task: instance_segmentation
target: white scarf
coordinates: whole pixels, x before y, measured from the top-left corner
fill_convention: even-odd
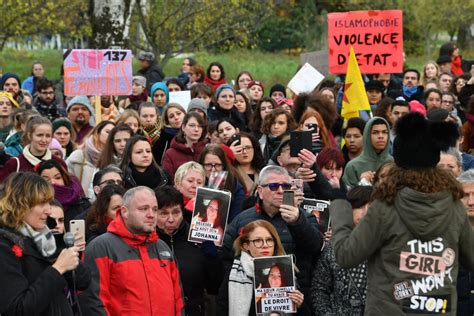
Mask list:
[[[46,258],[51,256],[55,253],[56,249],[56,245],[54,237],[52,233],[46,225],[41,231],[35,231],[31,226],[24,222],[24,225],[19,228],[19,231],[23,236],[32,238],[38,250],[42,256]]]
[[[229,316],[237,316],[248,315],[251,306],[254,302],[252,301],[254,289],[253,281],[254,273],[253,257],[250,256],[247,252],[243,251],[241,254],[240,259],[236,258],[233,263],[232,269],[230,271],[228,288],[229,296]]]
[[[23,154],[25,158],[28,162],[34,166],[35,166],[44,160],[48,160],[52,159],[51,151],[48,148],[46,151],[45,155],[40,159],[39,159],[30,152],[30,145],[27,145],[23,150]]]

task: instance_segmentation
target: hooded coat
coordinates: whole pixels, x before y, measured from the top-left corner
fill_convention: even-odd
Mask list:
[[[118,214],[116,219],[108,225],[108,232],[96,238],[86,247],[84,265],[90,269],[92,278],[89,288],[81,294],[80,299],[81,307],[84,315],[134,315],[173,316],[184,315],[184,300],[176,261],[170,249],[163,241],[158,238],[156,231],[148,235],[135,235],[128,230],[120,214]]]
[[[360,176],[363,172],[370,171],[375,171],[385,162],[394,159],[389,154],[390,135],[384,150],[380,153],[376,153],[371,142],[371,131],[375,121],[382,120],[387,127],[387,131],[391,131],[388,123],[385,119],[378,117],[374,117],[368,121],[364,129],[363,136],[363,152],[357,157],[347,163],[342,180],[350,187],[357,185],[360,180]]]
[[[345,269],[356,266],[368,258],[368,283],[365,315],[424,315],[445,313],[449,315],[455,315],[457,302],[456,283],[460,263],[469,270],[474,269],[474,232],[471,228],[467,214],[462,203],[453,199],[452,193],[448,191],[424,193],[405,187],[397,193],[393,205],[377,200],[372,203],[366,215],[354,230],[351,207],[347,201],[341,200],[334,201],[330,208],[333,227],[333,243],[337,263]]]

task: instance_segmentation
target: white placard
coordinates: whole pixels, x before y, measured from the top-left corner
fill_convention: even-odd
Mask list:
[[[298,94],[306,92],[308,93],[314,90],[314,89],[325,77],[321,73],[308,63],[305,63],[293,78],[289,82],[288,86],[294,93]]]
[[[187,111],[188,106],[191,100],[191,94],[189,90],[185,91],[181,91],[171,92],[169,94],[170,99],[169,103],[177,103],[182,106]]]

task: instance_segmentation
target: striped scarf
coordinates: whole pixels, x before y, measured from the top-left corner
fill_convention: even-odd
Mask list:
[[[46,226],[40,231],[34,230],[31,226],[26,223],[18,229],[23,236],[32,238],[42,256],[46,258],[51,256],[55,253],[56,249],[56,245],[54,237],[50,229]]]
[[[254,289],[253,280],[254,275],[253,258],[248,253],[243,251],[241,254],[240,258],[236,258],[233,263],[231,271],[230,271],[228,287],[229,293],[229,316],[235,316],[248,315],[252,302]]]

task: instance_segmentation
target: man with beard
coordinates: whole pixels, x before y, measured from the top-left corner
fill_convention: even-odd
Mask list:
[[[6,73],[1,77],[0,86],[0,90],[2,90],[10,93],[18,104],[21,104],[23,100],[23,96],[20,89],[21,85],[21,81],[19,77],[15,74],[11,73]]]
[[[66,109],[68,119],[72,122],[73,127],[76,132],[76,139],[73,140],[77,145],[81,144],[86,135],[88,135],[93,128],[90,123],[90,121],[93,111],[91,104],[89,100],[86,96],[77,96],[72,99],[69,102]]]
[[[55,97],[54,85],[51,81],[44,78],[39,80],[38,79],[37,88],[38,93],[33,102],[33,106],[42,116],[47,117],[50,121],[54,121],[56,118],[65,116],[64,109],[59,107],[57,101]]]

